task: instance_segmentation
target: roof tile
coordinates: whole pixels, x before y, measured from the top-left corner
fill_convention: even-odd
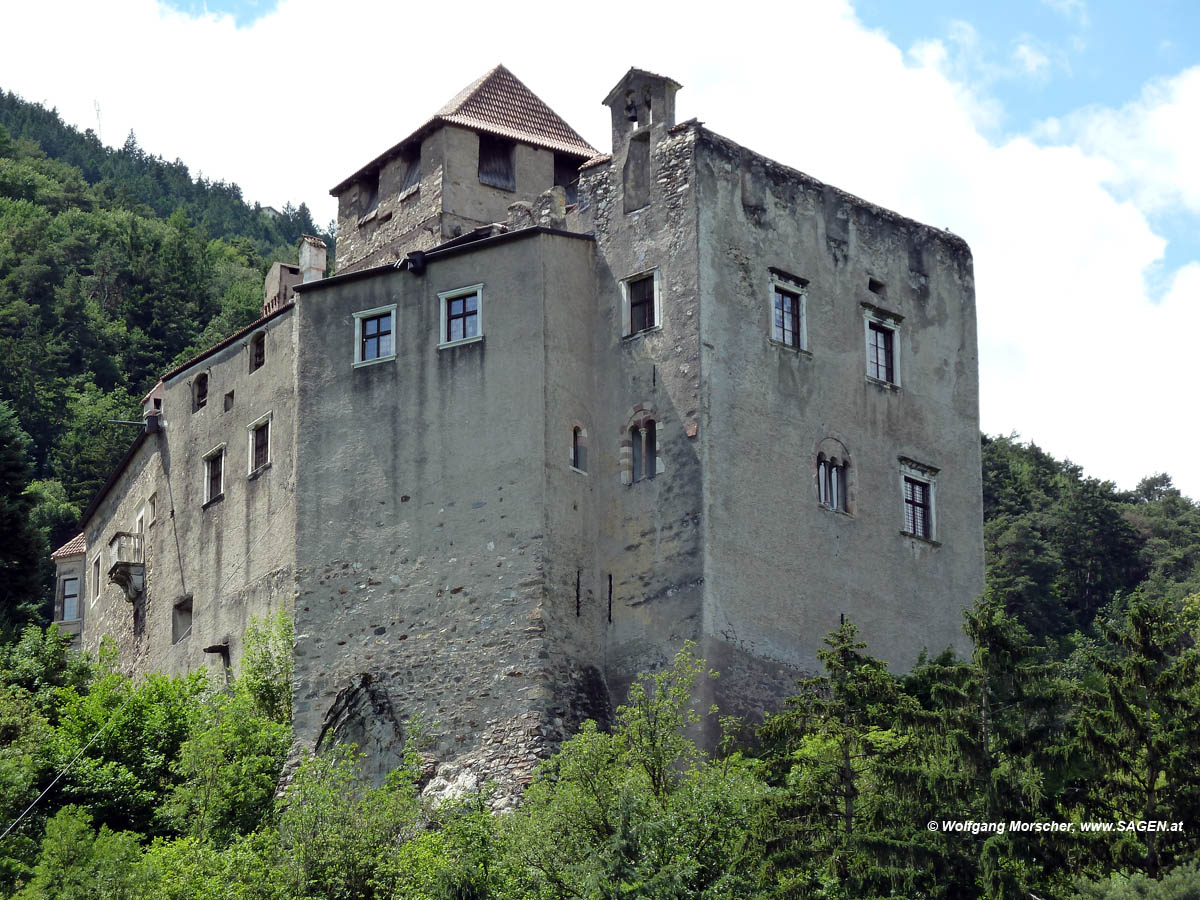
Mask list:
[[[55,559],[82,554],[86,552],[86,542],[84,533],[81,532],[51,554],[51,559]]]

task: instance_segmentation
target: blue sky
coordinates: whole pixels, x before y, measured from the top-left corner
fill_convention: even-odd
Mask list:
[[[450,17],[422,7],[417,28],[410,5],[388,0],[262,0],[252,3],[139,0],[44,0],[6,10],[6,27],[17,36],[0,56],[0,87],[48,104],[81,128],[94,127],[99,103],[105,142],[119,145],[132,128],[146,151],[187,162],[193,172],[238,183],[247,199],[269,205],[306,201],[320,222],[337,213],[327,189],[412,131],[464,85],[501,61],[601,151],[609,148],[609,123],[600,101],[631,64],[667,74],[682,83],[677,112],[779,161],[894,210],[964,236],[973,249],[979,332],[982,428],[990,433],[1015,432],[1128,488],[1145,475],[1167,470],[1190,496],[1200,498],[1200,417],[1195,416],[1194,336],[1200,329],[1200,7],[1196,0],[1015,0],[970,4],[936,0],[742,0],[736,16],[707,17],[679,4],[610,0],[602,7],[525,0],[518,19],[496,27],[492,0],[458,0]],[[51,66],[43,53],[49,40],[57,49]]]

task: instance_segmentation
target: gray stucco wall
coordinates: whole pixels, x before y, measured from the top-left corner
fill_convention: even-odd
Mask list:
[[[427,751],[444,762],[441,777],[495,777],[506,783],[527,776],[554,728],[555,682],[550,670],[565,671],[570,663],[557,661],[545,600],[547,424],[546,411],[545,307],[555,271],[588,271],[589,240],[533,234],[433,260],[423,275],[393,270],[324,283],[301,292],[299,308],[299,467],[305,476],[298,498],[297,554],[305,562],[298,577],[295,730],[298,745],[311,747],[335,738],[367,746],[377,778],[392,767],[417,718],[424,731]],[[440,292],[481,284],[483,340],[439,349]],[[395,358],[354,368],[354,313],[395,305]]]
[[[970,254],[964,241],[886,212],[702,131],[699,143],[701,329],[706,390],[702,431],[707,469],[704,504],[707,522],[705,631],[754,657],[816,671],[823,637],[844,614],[858,625],[870,651],[903,670],[915,663],[920,650],[965,649],[961,612],[983,590],[982,518],[974,296]],[[808,348],[799,351],[771,341],[770,266],[806,279]],[[935,542],[905,536],[900,461],[903,456],[936,468]],[[900,387],[885,385],[866,376],[864,304],[900,315],[896,334]],[[816,481],[817,453],[829,438],[841,442],[850,459],[851,510],[844,514],[819,505]]]
[[[252,618],[263,618],[289,605],[293,594],[295,517],[293,315],[285,311],[243,338],[166,381],[160,433],[149,436],[85,526],[88,545],[88,579],[94,557],[118,531],[134,531],[138,514],[145,510],[145,592],[131,605],[120,588],[107,582],[107,563],[102,566],[101,596],[94,604],[90,586],[84,609],[83,647],[95,652],[104,633],[116,640],[124,670],[182,673],[205,665],[223,669],[220,655],[203,653],[203,648],[228,641],[233,669],[240,663],[245,628]],[[223,499],[205,506],[205,456],[220,444],[225,446]],[[250,475],[250,425],[270,414],[270,465]],[[186,637],[173,641],[172,618],[175,604],[192,596],[192,628]],[[250,341],[260,331],[265,333],[265,365],[250,373]],[[207,404],[193,413],[192,389],[197,374],[209,376]],[[225,409],[227,393],[233,393],[229,409]],[[148,512],[152,496],[155,513]]]

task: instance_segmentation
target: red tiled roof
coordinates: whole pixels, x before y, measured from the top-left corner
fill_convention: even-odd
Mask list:
[[[86,552],[86,542],[84,533],[81,532],[51,554],[51,559],[55,559],[82,554]]]
[[[498,65],[462,90],[418,129],[400,142],[334,187],[330,193],[336,195],[366,172],[380,166],[404,146],[423,135],[430,127],[440,123],[452,124],[583,158],[597,156],[597,151],[507,69],[502,65]]]

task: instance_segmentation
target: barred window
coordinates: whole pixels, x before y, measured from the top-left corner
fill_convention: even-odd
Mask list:
[[[919,537],[932,538],[930,483],[908,476],[904,476],[905,531]]]

